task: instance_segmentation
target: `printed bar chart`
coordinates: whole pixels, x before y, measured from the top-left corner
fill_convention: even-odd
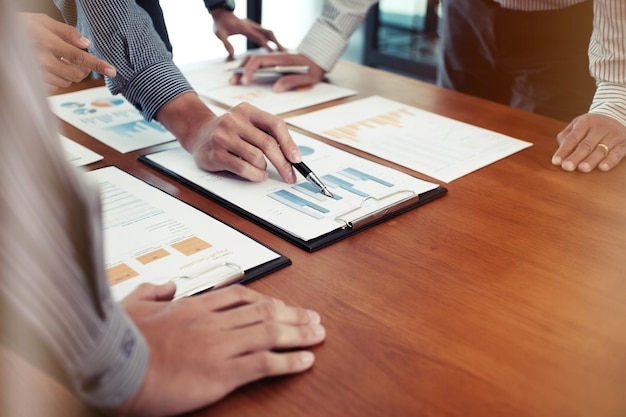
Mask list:
[[[361,150],[437,179],[449,182],[533,145],[531,143],[429,112],[381,97],[373,96],[286,119],[287,123],[320,135],[327,138]]]
[[[333,206],[325,207],[323,203],[343,199],[342,192],[350,193],[361,198],[366,198],[371,197],[369,193],[359,189],[359,185],[364,188],[378,188],[377,185],[390,188],[395,184],[351,167],[339,170],[336,174],[326,174],[322,176],[323,181],[333,190],[333,197],[328,197],[321,193],[315,186],[308,182],[303,182],[292,186],[292,190],[296,191],[296,193],[286,190],[280,190],[267,194],[268,197],[281,203],[290,208],[318,219],[324,218],[324,215],[331,212]],[[375,183],[375,185],[366,183],[369,181]],[[295,194],[300,192],[302,195]]]
[[[307,164],[330,190],[333,196],[327,197],[311,184],[303,180],[296,184],[286,184],[271,164],[267,165],[268,179],[261,182],[250,182],[223,172],[207,172],[198,168],[190,155],[181,148],[174,148],[144,156],[143,160],[194,185],[195,189],[204,189],[211,195],[228,202],[229,207],[251,216],[257,221],[261,220],[264,225],[271,226],[274,232],[278,228],[308,248],[318,247],[324,239],[332,240],[334,236],[346,236],[354,215],[357,219],[377,220],[383,215],[400,212],[410,205],[416,207],[419,195],[431,192],[438,196],[445,194],[446,190],[434,184],[339,149],[294,131],[290,131]]]

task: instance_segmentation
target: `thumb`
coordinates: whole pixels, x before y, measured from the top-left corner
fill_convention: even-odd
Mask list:
[[[169,301],[173,299],[176,291],[176,285],[172,280],[162,285],[157,285],[146,283],[140,285],[132,292],[124,298],[124,301]]]

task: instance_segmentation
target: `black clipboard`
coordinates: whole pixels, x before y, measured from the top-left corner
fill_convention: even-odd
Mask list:
[[[291,259],[262,242],[252,237],[246,233],[199,209],[193,206],[181,199],[155,186],[142,178],[115,167],[124,174],[134,178],[166,195],[168,197],[176,200],[212,219],[213,221],[218,222],[237,232],[246,238],[260,245],[265,247],[278,256],[261,264],[244,269],[237,264],[230,262],[216,263],[195,276],[185,276],[171,277],[172,280],[176,281],[181,279],[188,280],[188,282],[196,281],[192,290],[187,290],[185,293],[176,295],[175,299],[193,295],[234,284],[246,284],[275,272],[292,264]],[[100,168],[94,171],[103,170],[106,168],[113,168],[113,166],[109,166]]]
[[[150,159],[149,154],[139,156],[138,160],[164,173],[188,187],[231,210],[245,218],[263,227],[300,248],[309,252],[313,252],[339,241],[408,211],[416,208],[447,194],[447,189],[442,186],[420,194],[413,193],[392,205],[364,214],[355,214],[355,218],[347,217],[341,220],[345,223],[333,231],[309,240],[304,240],[261,218],[220,196]]]

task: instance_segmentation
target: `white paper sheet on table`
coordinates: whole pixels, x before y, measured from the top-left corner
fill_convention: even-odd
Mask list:
[[[356,94],[354,90],[323,82],[281,93],[274,92],[272,86],[277,78],[265,76],[256,77],[251,85],[230,85],[229,80],[233,74],[228,70],[239,66],[240,61],[209,64],[204,68],[184,73],[191,85],[200,95],[215,101],[229,108],[243,102],[247,102],[267,112],[277,115]]]
[[[69,162],[75,166],[83,166],[102,160],[103,156],[80,144],[64,136],[59,134],[59,137],[67,159]]]
[[[444,182],[450,182],[528,147],[532,146],[532,143],[422,110],[402,103],[377,96],[373,96],[301,115],[285,119],[287,123],[324,137],[353,147],[419,172]]]
[[[112,95],[107,87],[102,86],[48,97],[52,111],[61,119],[120,152],[124,153],[175,140],[174,136],[159,123],[155,121],[146,121],[140,113],[122,95]]]
[[[115,167],[106,167],[84,173],[87,177],[99,184],[103,207],[105,267],[114,297],[120,300],[143,282],[161,284],[174,279],[177,285],[176,297],[192,294],[217,283],[226,276],[242,271],[264,274],[290,264],[289,259],[216,219]],[[243,280],[255,279],[254,275],[246,275]]]

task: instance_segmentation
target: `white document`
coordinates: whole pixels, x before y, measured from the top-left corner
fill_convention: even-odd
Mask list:
[[[62,146],[68,161],[75,166],[83,166],[102,160],[103,156],[80,144],[64,136],[59,134]]]
[[[450,182],[532,145],[531,143],[419,109],[402,103],[376,96],[342,104],[325,109],[285,119],[288,123],[324,137],[353,147],[385,159],[444,182]]]
[[[175,140],[174,136],[159,123],[155,121],[146,121],[140,113],[124,98],[120,95],[112,95],[107,87],[103,86],[59,95],[49,96],[48,100],[52,110],[58,117],[118,151],[124,153],[164,143]]]
[[[296,132],[290,132],[300,149],[306,164],[325,184],[333,194],[333,198],[327,197],[298,174],[299,181],[292,185],[285,183],[268,161],[269,178],[262,182],[251,182],[229,173],[212,173],[199,169],[190,155],[180,147],[147,155],[147,159],[253,215],[302,240],[308,241],[344,227],[358,217],[401,202],[435,188],[439,185],[424,181],[399,171],[357,156]]]
[[[177,298],[210,288],[224,280],[239,276],[251,268],[279,258],[279,254],[225,224],[115,167],[106,167],[85,173],[88,177],[100,184],[103,207],[105,265],[114,297],[120,300],[143,282],[161,284],[173,279],[177,285]]]
[[[279,78],[265,75],[256,77],[250,85],[230,85],[229,81],[233,74],[230,70],[238,66],[241,61],[234,61],[209,65],[202,69],[185,73],[186,77],[192,86],[200,95],[215,101],[227,107],[231,107],[243,102],[247,102],[267,112],[277,115],[356,94],[354,90],[322,82],[281,93],[273,92],[272,85]]]
[[[182,69],[183,74],[195,90],[201,95],[203,91],[208,91],[230,85],[229,81],[233,74],[232,70],[238,67],[241,61],[237,60],[235,61],[219,61],[209,62],[200,66],[196,66],[190,69]]]

